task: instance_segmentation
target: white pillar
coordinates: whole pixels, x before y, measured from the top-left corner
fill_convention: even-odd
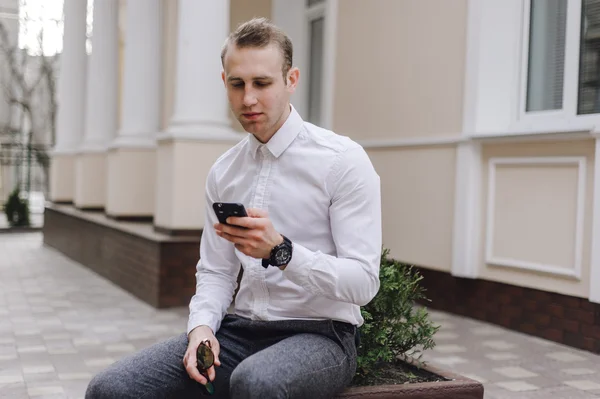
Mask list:
[[[590,286],[589,301],[596,303],[600,303],[600,138],[596,136],[595,143],[594,174],[593,199],[592,224],[591,254],[590,267]]]
[[[480,212],[482,207],[481,198],[481,179],[482,171],[481,144],[474,141],[466,141],[458,144],[456,155],[456,169],[453,238],[453,251],[451,273],[454,277],[473,278],[478,278],[481,261],[481,221]]]
[[[162,37],[161,0],[126,0],[126,11],[123,93],[122,102],[122,115],[121,128],[112,147],[155,147],[155,141],[156,135],[160,129],[161,101],[161,42]]]
[[[106,152],[108,144],[115,138],[117,126],[118,69],[118,0],[102,0],[94,2],[94,10],[92,44],[92,52],[90,56],[87,84],[86,116],[84,137],[76,163],[75,178],[75,206],[82,208],[104,208],[106,197],[105,183],[106,179]]]
[[[222,69],[220,57],[221,48],[230,30],[230,0],[179,0],[177,14],[177,62],[174,110],[168,129],[158,137],[157,176],[157,200],[154,217],[155,226],[160,230],[180,233],[197,231],[204,226],[204,183],[206,175],[213,162],[225,151],[245,136],[233,130],[230,120],[226,92],[220,76]]]
[[[52,201],[61,202],[73,202],[74,188],[74,155],[79,146],[84,129],[85,96],[86,80],[86,67],[87,57],[85,44],[86,34],[87,0],[64,0],[64,39],[58,83],[58,107],[56,137],[56,142],[51,162],[50,195]]]
[[[124,61],[121,128],[116,139],[112,142],[108,155],[106,213],[110,216],[119,218],[140,217],[151,217],[154,211],[155,179],[156,163],[155,159],[156,135],[160,129],[161,101],[161,65],[162,33],[161,0],[126,0],[126,27],[124,43]]]
[[[205,139],[228,137],[239,138],[232,130],[226,94],[220,75],[222,70],[220,58],[221,47],[229,33],[230,1],[196,0],[179,0],[176,84],[174,111],[168,131],[178,137],[206,138]]]

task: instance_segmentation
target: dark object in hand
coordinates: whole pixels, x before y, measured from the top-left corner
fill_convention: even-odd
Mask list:
[[[200,372],[207,380],[205,387],[208,393],[212,395],[214,392],[214,387],[208,377],[207,370],[214,365],[214,355],[211,348],[210,341],[206,340],[201,342],[197,349],[197,367]]]

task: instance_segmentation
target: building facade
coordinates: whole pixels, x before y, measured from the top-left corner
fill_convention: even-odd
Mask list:
[[[52,159],[51,200],[46,217],[44,240],[157,306],[185,305],[192,292],[198,240],[203,225],[205,176],[215,159],[245,135],[231,117],[220,77],[220,48],[227,34],[240,23],[254,16],[266,16],[286,30],[294,40],[296,65],[301,69],[300,86],[292,101],[304,118],[357,140],[366,148],[383,182],[384,244],[398,260],[418,265],[424,274],[430,305],[590,350],[600,351],[600,212],[599,76],[598,33],[600,6],[598,0],[452,0],[254,0],[99,0],[94,8],[93,50],[88,62],[85,56],[85,1],[65,0],[65,38],[61,69],[57,142]]]

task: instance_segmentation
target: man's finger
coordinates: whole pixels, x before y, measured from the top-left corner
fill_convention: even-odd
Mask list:
[[[210,381],[214,381],[216,374],[214,366],[212,366],[207,370],[207,374],[208,376]]]
[[[241,246],[243,247],[251,245],[251,241],[245,238],[234,236],[231,235],[226,233],[221,232],[216,234],[227,240],[233,243],[237,246]]]
[[[267,218],[268,216],[268,212],[265,210],[257,208],[248,208],[247,211],[248,216],[252,218]]]
[[[229,217],[226,222],[230,225],[234,225],[243,227],[244,229],[237,229],[243,231],[241,232],[246,231],[246,229],[253,229],[259,226],[259,222],[251,217]]]
[[[248,235],[248,229],[245,228],[228,225],[219,225],[217,231],[221,231],[231,235],[233,236],[242,237],[247,237]]]
[[[220,366],[221,365],[219,357],[220,353],[220,346],[219,342],[215,339],[216,340],[211,341],[212,349],[214,356],[214,363],[216,366]]]
[[[189,350],[184,357],[184,365],[187,372],[190,377],[194,380],[204,385],[208,382],[205,377],[201,375],[197,367],[197,360],[196,356],[195,351]]]

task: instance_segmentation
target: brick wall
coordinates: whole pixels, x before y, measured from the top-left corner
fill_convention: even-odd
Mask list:
[[[426,296],[432,301],[423,303],[430,308],[442,310],[484,321],[574,347],[600,353],[600,305],[592,303],[586,299],[478,279],[474,280],[453,277],[448,273],[420,268],[420,271],[424,278],[422,282],[426,290]]]
[[[158,308],[178,306],[187,306],[195,288],[195,267],[199,257],[199,237],[163,237],[159,240],[140,236],[50,208],[46,208],[43,232],[45,244],[55,248],[69,257],[85,266],[151,305]]]

